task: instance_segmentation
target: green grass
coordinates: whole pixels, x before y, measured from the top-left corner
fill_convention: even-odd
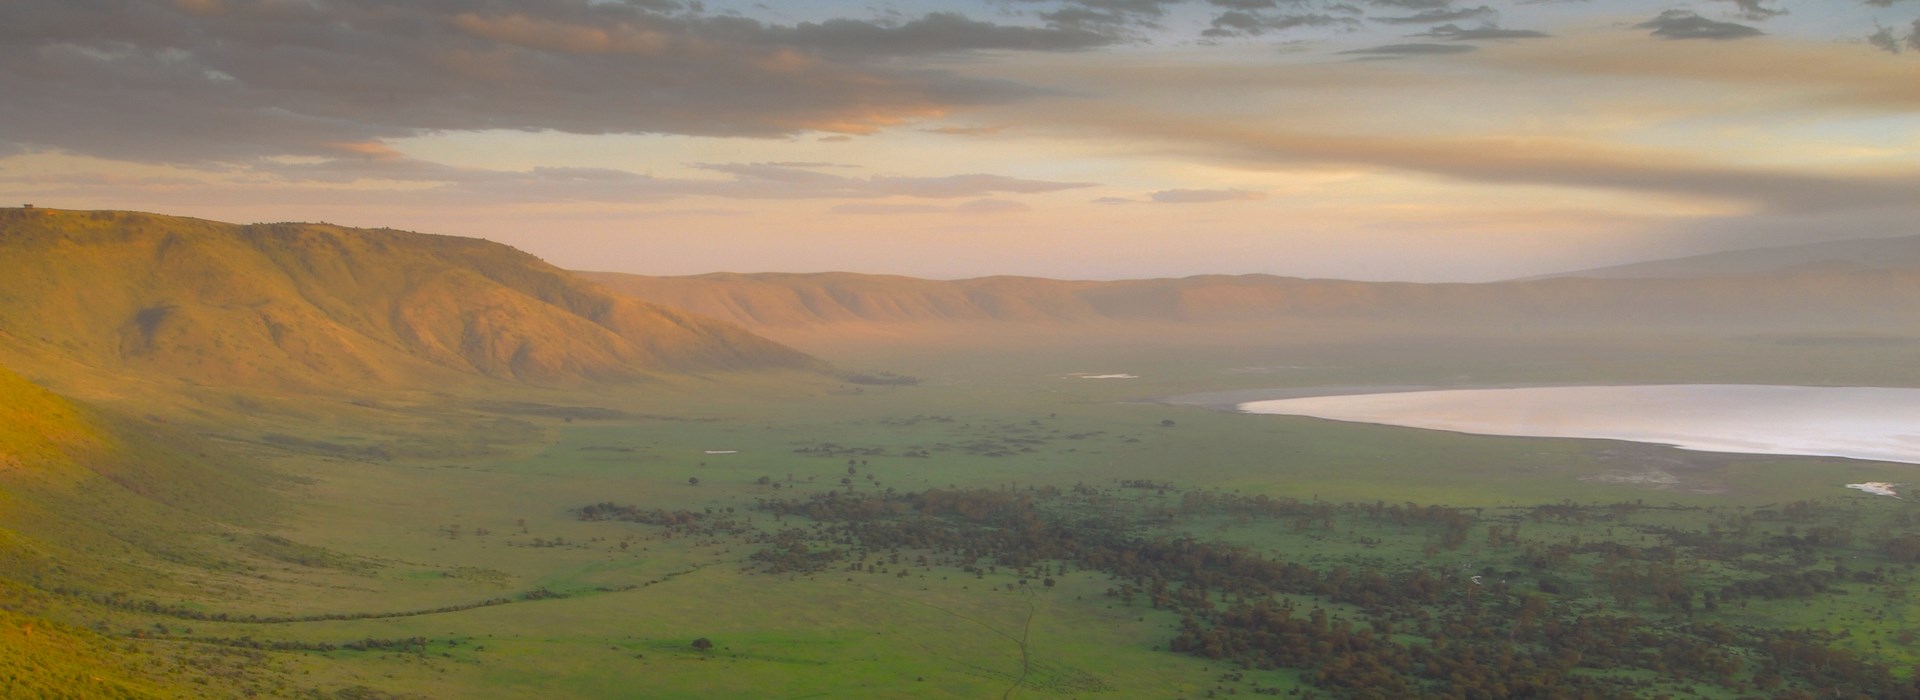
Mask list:
[[[1188,392],[1277,387],[1694,382],[1920,385],[1920,370],[1903,344],[1805,342],[1736,331],[1395,331],[1333,322],[1311,328],[944,328],[917,334],[794,334],[786,339],[839,365],[841,378],[920,377],[911,387],[837,380],[785,350],[683,318],[691,336],[662,340],[673,315],[614,301],[506,248],[437,237],[289,225],[252,228],[130,214],[64,212],[7,220],[25,254],[0,257],[0,352],[41,386],[0,368],[0,684],[0,695],[115,697],[336,696],[517,697],[1201,697],[1210,691],[1303,688],[1312,678],[1300,670],[1249,670],[1167,650],[1180,614],[1106,595],[1119,581],[1091,569],[1052,574],[1057,586],[1018,588],[1019,571],[968,572],[950,564],[771,575],[750,558],[769,531],[813,524],[756,510],[756,502],[850,488],[855,495],[935,489],[1114,488],[1122,479],[1165,483],[1170,489],[1114,489],[1141,537],[1192,536],[1324,570],[1486,572],[1523,593],[1547,587],[1560,609],[1644,617],[1670,627],[1690,620],[1831,632],[1830,643],[1904,670],[1917,662],[1913,566],[1892,561],[1882,542],[1915,532],[1910,504],[1839,489],[1851,481],[1911,481],[1912,466],[1830,459],[1710,455],[1616,442],[1474,436],[1273,416],[1247,416],[1152,401]],[[1685,615],[1615,591],[1604,574],[1622,564],[1602,549],[1577,551],[1538,571],[1540,551],[1579,542],[1672,553],[1688,584],[1706,592],[1770,574],[1879,569],[1814,596],[1747,600]],[[1207,510],[1161,517],[1193,493],[1294,499],[1308,504],[1434,504],[1466,509],[1474,523],[1453,547],[1432,524],[1398,524],[1340,509],[1322,519],[1245,517]],[[574,509],[602,502],[739,517],[745,533],[692,534],[624,521],[581,522]],[[600,385],[639,366],[735,367],[755,358],[801,371],[663,376]],[[1736,528],[1741,559],[1694,556],[1684,540]],[[1617,504],[1580,523],[1535,518],[1534,505]],[[1791,528],[1843,528],[1851,542],[1783,549]],[[1363,608],[1289,593],[1286,601],[1358,620]],[[814,532],[809,547],[849,547],[847,536]],[[1652,692],[1690,685],[1649,671],[1644,674]],[[482,380],[479,375],[556,382],[567,389]],[[1082,380],[1074,372],[1139,374],[1138,380]],[[440,347],[470,332],[500,343]],[[1781,505],[1806,498],[1820,505],[1789,518]],[[542,338],[520,361],[513,338]],[[1492,536],[1518,522],[1522,545]],[[404,249],[368,264],[382,245]]]
[[[1224,372],[1254,359],[1251,349],[1176,359],[1079,351],[1066,357],[1036,353],[951,364],[933,373],[936,357],[876,366],[928,377],[921,386],[850,388],[832,379],[764,375],[590,391],[455,392],[323,405],[254,391],[247,400],[166,412],[171,426],[212,435],[213,451],[279,475],[271,518],[229,512],[195,538],[132,545],[180,550],[180,560],[161,564],[180,584],[129,588],[132,598],[236,617],[360,617],[260,624],[190,620],[66,601],[39,613],[102,629],[143,650],[185,643],[124,638],[128,630],[168,625],[171,637],[338,645],[365,639],[431,638],[427,651],[268,651],[292,669],[283,681],[324,691],[361,686],[433,697],[718,697],[747,695],[785,697],[1197,697],[1214,688],[1297,687],[1295,671],[1246,671],[1165,650],[1178,617],[1107,597],[1107,575],[1074,570],[1049,591],[1006,592],[1017,576],[1004,570],[978,578],[955,569],[774,575],[746,570],[756,544],[732,537],[666,537],[662,527],[577,520],[572,509],[604,501],[671,510],[735,509],[760,529],[775,527],[752,503],[836,488],[855,459],[854,491],[1093,485],[1145,478],[1178,487],[1331,502],[1443,504],[1484,508],[1464,547],[1430,553],[1434,532],[1343,517],[1331,530],[1213,516],[1184,519],[1166,531],[1231,542],[1317,567],[1516,567],[1514,548],[1486,544],[1486,526],[1537,504],[1636,502],[1746,509],[1814,496],[1834,504],[1833,519],[1859,509],[1856,544],[1818,557],[1876,557],[1880,524],[1908,506],[1839,489],[1846,482],[1907,479],[1908,466],[1820,459],[1701,455],[1610,442],[1473,436],[1282,417],[1249,416],[1140,401],[1181,391],[1357,381],[1365,368],[1317,370],[1279,382],[1272,375]],[[1916,659],[1916,647],[1899,639],[1914,603],[1887,597],[1888,585],[1847,584],[1841,594],[1725,607],[1713,617],[1731,623],[1853,631],[1836,643],[1904,667]],[[1604,526],[1529,522],[1524,537],[1540,543],[1603,538],[1639,543],[1654,525],[1699,530],[1719,515],[1648,509]],[[1596,478],[1633,474],[1650,463],[1685,471],[1681,490]],[[1451,368],[1379,369],[1393,384],[1452,381]],[[1600,560],[1579,555],[1569,603],[1603,599],[1603,588],[1577,571]],[[1134,371],[1144,378],[1106,382],[1063,378],[1067,371]],[[1695,575],[1715,585],[1754,575],[1714,564]],[[1544,377],[1524,368],[1488,380]],[[704,654],[690,645],[704,636],[717,646]],[[537,589],[565,596],[522,600]],[[512,603],[466,608],[499,597]]]
[[[548,423],[552,437],[528,454],[479,464],[341,462],[310,474],[315,500],[288,537],[389,564],[367,580],[319,596],[303,585],[330,579],[288,566],[287,580],[227,609],[272,614],[416,609],[541,588],[571,597],[411,618],[265,626],[255,634],[316,641],[415,636],[462,639],[488,648],[450,661],[393,662],[394,688],[427,690],[430,683],[460,682],[475,696],[509,697],[545,686],[578,696],[613,695],[635,683],[664,698],[756,692],[975,697],[1011,686],[1019,647],[1003,635],[1026,615],[1026,598],[994,590],[1012,575],[976,580],[952,570],[902,578],[830,571],[798,578],[739,572],[744,544],[661,539],[657,527],[575,521],[568,509],[604,500],[668,509],[743,508],[755,498],[832,488],[846,472],[846,458],[792,452],[824,442],[885,450],[857,467],[856,489],[1096,483],[1154,477],[1188,488],[1219,488],[1307,499],[1499,505],[1614,500],[1755,505],[1815,486],[1841,497],[1836,480],[1888,475],[1898,467],[1762,458],[1733,459],[1714,476],[1740,486],[1721,494],[1689,494],[1577,481],[1615,468],[1592,442],[1477,437],[1218,413],[1145,404],[1057,403],[1019,394],[997,411],[998,389],[949,387],[847,397],[825,394],[749,413],[711,415],[712,420]],[[1108,687],[1131,693],[1184,695],[1209,687],[1217,670],[1198,660],[1160,652],[1173,621],[1141,609],[1111,609],[1103,576],[1077,573],[1040,603],[1033,645],[1057,687]],[[1423,535],[1405,535],[1378,548],[1356,548],[1351,537],[1294,536],[1279,524],[1250,529],[1223,522],[1198,527],[1195,534],[1255,544],[1316,562],[1422,562]],[[899,457],[909,448],[1059,431],[1105,433],[1077,440],[1051,438],[1035,452],[992,458],[953,449],[928,458]],[[790,475],[798,486],[775,492],[754,479]],[[888,422],[911,415],[951,415],[954,421]],[[713,654],[690,652],[695,637],[717,640]],[[441,573],[463,567],[498,574],[458,578]],[[337,663],[356,669],[366,660],[342,655]],[[569,543],[555,548],[528,545],[555,538]],[[1448,557],[1471,560],[1477,548]],[[1269,687],[1290,682],[1273,673]]]
[[[144,654],[130,653],[125,644],[89,631],[0,610],[0,647],[8,651],[0,657],[0,696],[26,698],[185,698],[193,696],[183,689],[150,678],[153,670]]]

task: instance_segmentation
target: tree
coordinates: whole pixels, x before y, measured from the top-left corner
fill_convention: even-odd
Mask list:
[[[1893,561],[1897,563],[1911,563],[1920,562],[1920,536],[1912,535],[1906,535],[1889,540],[1883,544],[1883,549],[1886,555]]]
[[[713,643],[707,638],[703,637],[693,640],[691,645],[695,650],[705,653],[713,647]]]
[[[1164,419],[1159,423],[1163,427],[1173,427],[1177,424],[1171,419]]]
[[[761,476],[756,480],[756,484],[763,486],[768,486],[771,482],[771,478],[768,476]]]
[[[688,483],[693,486],[698,486],[700,482],[699,477],[689,477]]]

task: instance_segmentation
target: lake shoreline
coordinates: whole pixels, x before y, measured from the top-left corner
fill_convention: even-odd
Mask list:
[[[1243,404],[1260,401],[1339,396],[1424,392],[1429,391],[1541,388],[1565,385],[1553,384],[1479,384],[1457,385],[1349,385],[1229,390],[1183,394],[1147,399],[1142,402],[1178,406],[1190,406],[1235,413],[1248,413],[1240,408]]]
[[[1213,408],[1253,415],[1300,416],[1339,421],[1483,435],[1632,441],[1694,451],[1737,454],[1824,457],[1920,465],[1920,397],[1920,389],[1887,387],[1824,387],[1742,384],[1625,385],[1433,387],[1398,386],[1293,388],[1216,392],[1170,397],[1163,403]]]

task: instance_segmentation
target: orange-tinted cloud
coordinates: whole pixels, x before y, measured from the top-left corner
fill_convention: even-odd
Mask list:
[[[1907,204],[1920,189],[1920,167],[1906,173],[1866,175],[1825,174],[1724,164],[1683,153],[1553,138],[1470,136],[1446,137],[1367,135],[1288,131],[1170,119],[1156,120],[1117,118],[1096,124],[1139,138],[1157,140],[1196,157],[1248,167],[1286,168],[1323,163],[1358,164],[1485,183],[1558,186],[1632,191],[1661,196],[1701,197],[1744,202],[1757,209],[1807,211]]]
[[[1156,203],[1184,204],[1199,203],[1213,203],[1237,201],[1255,201],[1268,198],[1266,193],[1241,189],[1173,189],[1154,192],[1147,196],[1149,200]]]
[[[569,53],[625,53],[643,55],[658,55],[668,50],[674,39],[665,32],[623,22],[602,26],[581,25],[516,14],[489,16],[468,12],[451,17],[450,23],[462,31],[480,38],[546,51]]]
[[[781,25],[735,16],[668,10],[668,4],[555,0],[504,7],[484,0],[384,4],[326,0],[291,3],[263,0],[98,1],[16,0],[0,5],[0,92],[35,96],[0,109],[0,153],[33,147],[147,162],[211,163],[284,155],[328,155],[332,144],[379,141],[444,131],[489,130],[555,131],[579,134],[677,134],[763,138],[818,132],[865,134],[974,107],[1028,99],[1044,94],[1015,82],[971,78],[921,59],[980,50],[1071,51],[1110,43],[1112,38],[1081,30],[1016,26],[939,13],[886,23],[848,19]]]

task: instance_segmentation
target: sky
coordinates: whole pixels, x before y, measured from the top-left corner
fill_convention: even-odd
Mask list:
[[[235,222],[310,221],[482,237],[513,245],[566,268],[656,274],[838,270],[951,279],[1006,274],[1091,279],[1258,273],[1371,280],[1483,281],[1738,248],[1920,233],[1920,0],[900,0],[766,3],[706,0],[0,0],[0,200],[56,208],[141,210]]]

